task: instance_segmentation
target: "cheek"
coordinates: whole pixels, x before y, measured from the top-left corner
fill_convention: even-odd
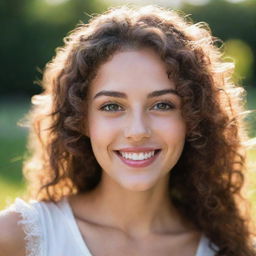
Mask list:
[[[91,141],[92,144],[98,144],[99,147],[106,146],[113,142],[114,138],[116,138],[119,128],[119,127],[116,122],[113,121],[115,120],[111,120],[108,118],[96,115],[89,117],[89,134]]]
[[[165,140],[172,142],[177,142],[181,141],[181,142],[185,139],[186,131],[186,126],[184,121],[178,116],[171,116],[171,117],[163,119],[158,119],[157,122],[154,123],[154,130],[156,130],[160,135],[161,133],[161,137],[165,138]]]

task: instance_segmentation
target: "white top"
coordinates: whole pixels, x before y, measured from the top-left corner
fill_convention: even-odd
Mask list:
[[[28,203],[17,197],[14,203],[3,212],[15,211],[21,214],[21,220],[17,223],[21,224],[26,235],[25,237],[26,243],[26,256],[69,256],[73,255],[78,256],[92,256],[84,240],[74,217],[72,210],[66,197],[58,203],[44,202],[40,202],[32,200]],[[213,250],[208,246],[209,240],[203,235],[200,240],[195,256],[214,256]]]

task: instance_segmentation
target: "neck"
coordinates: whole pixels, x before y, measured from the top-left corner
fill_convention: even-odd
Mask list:
[[[167,177],[162,178],[157,185],[146,191],[133,191],[123,188],[107,175],[103,175],[101,182],[95,190],[89,194],[89,203],[96,214],[95,219],[105,225],[122,231],[133,236],[143,236],[154,233],[176,233],[183,232],[183,221],[177,211],[172,205],[168,193],[168,181]]]

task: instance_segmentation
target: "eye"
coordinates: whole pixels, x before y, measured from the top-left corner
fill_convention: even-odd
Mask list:
[[[154,111],[155,110],[166,111],[173,109],[175,109],[175,105],[169,102],[159,102],[157,103],[153,106]]]
[[[101,107],[100,108],[101,111],[112,112],[123,111],[122,107],[119,105],[115,103],[108,103],[110,104],[106,104]]]
[[[99,108],[100,111],[111,112],[115,112],[124,111],[124,110],[119,104],[115,103],[107,103]],[[171,110],[176,108],[175,105],[170,102],[158,102],[151,108],[154,110],[166,111]]]

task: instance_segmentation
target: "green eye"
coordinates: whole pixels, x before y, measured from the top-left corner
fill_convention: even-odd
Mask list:
[[[112,112],[122,111],[121,105],[120,107],[118,104],[112,103],[111,104],[107,104],[101,107],[100,109],[101,111]]]
[[[165,102],[160,102],[158,103],[153,106],[154,111],[155,110],[167,111],[166,110],[174,109],[175,107],[173,104]]]
[[[104,105],[99,108],[100,111],[111,112],[118,112],[123,111],[123,109],[119,104],[113,103],[109,103]],[[170,110],[175,109],[175,107],[172,103],[164,102],[157,102],[152,108],[153,110],[166,111]]]

